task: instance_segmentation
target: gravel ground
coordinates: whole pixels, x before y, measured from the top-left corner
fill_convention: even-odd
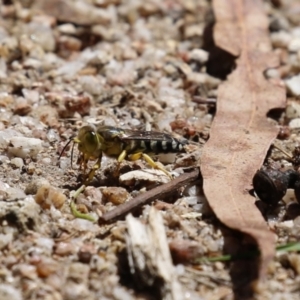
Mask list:
[[[201,154],[201,146],[207,139],[215,108],[214,99],[223,76],[221,71],[216,72],[209,58],[209,33],[213,19],[210,0],[154,0],[150,1],[92,0],[79,1],[63,0],[35,0],[14,1],[4,0],[1,5],[0,34],[0,221],[0,300],[33,299],[159,299],[165,293],[160,291],[155,280],[156,272],[146,275],[154,280],[150,282],[134,275],[128,261],[128,221],[121,221],[105,226],[73,217],[69,208],[71,193],[80,187],[83,178],[76,162],[76,150],[72,169],[70,147],[57,159],[67,141],[76,134],[81,126],[88,123],[101,123],[126,129],[153,130],[171,132],[176,136],[189,138],[191,142],[187,154],[178,154],[175,161],[165,166],[175,177],[183,172],[183,168],[195,165]],[[224,234],[231,235],[233,245],[239,237],[229,232],[220,225],[208,208],[201,189],[191,185],[154,204],[162,213],[165,231],[174,261],[174,273],[186,299],[232,299],[235,290],[232,284],[232,268],[230,264],[221,262],[194,264],[187,262],[190,258],[223,254]],[[278,119],[284,130],[277,143],[291,153],[300,142],[300,8],[299,0],[273,1],[264,2],[270,19],[270,37],[275,50],[281,57],[281,67],[266,71],[266,77],[282,79],[287,88],[288,106]],[[104,157],[100,168],[91,184],[77,199],[78,209],[96,217],[144,191],[169,180],[163,174],[151,171],[144,161],[122,162],[119,177],[116,173],[116,160]],[[269,268],[265,285],[257,291],[256,299],[300,299],[300,255],[296,253],[278,253]],[[289,191],[275,209],[265,211],[270,227],[278,236],[278,244],[299,240],[300,222],[300,206],[295,201],[293,191]],[[273,149],[267,161],[289,168],[291,164],[283,153]],[[140,222],[147,224],[151,209],[147,204],[141,212]],[[201,104],[202,99],[210,99],[209,103]],[[226,69],[226,61],[221,66]]]

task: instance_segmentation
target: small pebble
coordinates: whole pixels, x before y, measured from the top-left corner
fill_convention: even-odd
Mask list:
[[[83,263],[89,263],[91,261],[92,255],[96,254],[97,252],[97,251],[94,245],[90,244],[84,244],[79,250],[78,255],[78,259]]]
[[[54,253],[60,256],[72,255],[73,254],[77,251],[72,243],[64,242],[59,242],[55,245],[54,249]]]
[[[76,33],[76,26],[75,28],[74,24],[68,23],[64,23],[64,24],[57,26],[57,28],[61,33],[71,35],[75,35]]]
[[[81,299],[92,299],[89,297],[90,293],[88,288],[89,287],[84,284],[79,284],[70,280],[64,284],[63,294],[63,299],[68,299],[72,300]],[[119,298],[115,298],[113,299],[117,299]]]
[[[36,169],[34,164],[33,163],[29,163],[29,164],[26,169],[27,174],[29,175],[33,175],[34,174]]]
[[[213,240],[213,238],[208,236],[207,236],[205,240],[205,244],[209,252],[216,252],[220,250],[220,245],[218,240]]]
[[[28,102],[28,100],[22,97],[18,97],[15,101],[14,108],[14,114],[21,115],[19,116],[24,116],[28,114],[32,109],[31,105]]]
[[[26,196],[24,192],[24,191],[19,188],[7,188],[5,192],[6,192],[7,197],[6,201],[14,201],[20,199],[24,199]]]
[[[74,37],[68,36],[63,36],[65,35],[61,36],[60,35],[58,42],[58,47],[60,51],[78,51],[80,50],[82,46],[82,42],[78,39]]]
[[[36,270],[35,266],[25,263],[17,264],[17,268],[16,268],[15,272],[22,277],[33,280],[36,278]]]
[[[17,168],[21,168],[24,164],[23,159],[18,157],[12,159],[11,160],[10,162],[13,167]]]
[[[22,94],[24,95],[25,99],[26,99],[31,103],[38,103],[39,99],[40,96],[38,91],[24,88],[23,90],[22,88]]]
[[[298,52],[300,49],[300,38],[295,38],[291,40],[288,46],[288,50],[291,52]]]
[[[104,81],[99,79],[94,76],[86,75],[84,76],[80,76],[78,80],[82,86],[83,90],[84,90],[92,95],[99,95],[103,92],[104,86],[104,82],[101,81]]]
[[[267,78],[280,78],[280,74],[278,70],[279,69],[271,68],[269,69],[267,69],[265,74]]]
[[[277,137],[279,140],[283,140],[287,139],[291,136],[291,132],[290,127],[286,126],[280,126],[279,132]]]
[[[296,102],[291,102],[286,108],[286,117],[291,120],[292,119],[299,118],[300,116],[300,104]]]
[[[202,49],[193,49],[189,54],[189,58],[190,60],[194,60],[200,63],[205,63],[208,59],[209,53]]]
[[[293,96],[299,96],[300,94],[300,75],[298,75],[290,78],[285,81],[286,85],[287,88],[289,93]]]
[[[68,277],[78,283],[83,283],[87,284],[87,281],[89,277],[89,273],[90,269],[89,265],[84,264],[80,262],[74,262],[69,265],[69,269],[68,271],[69,275]]]
[[[0,234],[0,250],[4,249],[6,247],[12,242],[14,238],[12,232],[10,232],[6,234]]]
[[[224,266],[225,267],[224,263],[220,262],[215,262],[214,265],[217,270],[224,270]]]
[[[274,47],[275,48],[287,48],[292,39],[292,37],[288,32],[284,31],[277,31],[279,32],[275,32],[271,33],[271,40]]]
[[[95,232],[99,229],[96,224],[95,224],[90,221],[83,219],[79,218],[75,218],[69,223],[71,224],[73,229],[79,232]],[[96,213],[92,212],[89,214],[96,219],[97,217]],[[80,205],[77,205],[77,208],[80,212]],[[84,213],[88,213],[88,210],[84,210],[86,211],[81,211]]]
[[[292,267],[295,271],[298,274],[296,275],[300,275],[300,255],[297,253],[291,253],[288,255],[288,259]]]
[[[53,52],[56,46],[56,44],[54,36],[50,27],[40,23],[41,22],[32,22],[27,25],[26,30],[29,35],[34,42],[42,47],[42,49],[46,51]]]
[[[21,294],[21,291],[17,289],[10,284],[1,283],[0,286],[0,299],[3,300],[22,300],[23,298]]]
[[[107,202],[110,202],[116,205],[118,205],[124,203],[129,197],[130,196],[126,189],[125,189],[121,187],[107,187],[105,188],[101,188],[101,189],[103,196],[103,200]]]
[[[21,136],[23,135],[19,132],[13,129],[8,128],[0,131],[0,148],[5,149],[3,148],[7,148],[12,138],[15,137]]]
[[[37,264],[36,269],[38,276],[42,278],[45,278],[54,273],[58,270],[58,263],[50,259],[44,259],[39,263]]]
[[[47,134],[48,135],[46,135],[49,142],[52,143],[58,141],[59,137],[57,133],[54,129],[50,129]]]
[[[29,194],[33,195],[37,193],[38,189],[42,186],[48,186],[50,185],[47,179],[43,178],[33,179],[26,187],[25,190],[26,195],[30,195]]]
[[[300,118],[294,118],[296,119],[292,119],[289,123],[289,126],[291,129],[300,128]]]
[[[66,196],[61,192],[53,187],[46,184],[39,187],[35,196],[35,201],[44,209],[49,209],[52,205],[56,208],[58,209],[62,207],[66,200]]]
[[[53,161],[53,159],[52,161],[50,157],[45,157],[47,158],[43,158],[41,161],[41,163],[47,165],[51,165]]]

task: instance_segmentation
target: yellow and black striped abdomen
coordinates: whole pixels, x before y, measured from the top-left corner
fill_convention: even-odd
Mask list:
[[[165,153],[173,153],[182,152],[184,151],[184,147],[188,142],[185,140],[180,141],[170,136],[166,139],[160,140],[152,139],[146,138],[148,139],[134,139],[129,142],[126,148],[128,152],[129,153],[133,153],[137,151],[141,151],[147,153],[152,153],[156,154]]]

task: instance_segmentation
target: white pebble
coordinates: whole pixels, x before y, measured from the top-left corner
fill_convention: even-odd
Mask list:
[[[44,157],[41,161],[42,164],[47,165],[51,165],[52,163],[52,162],[51,158],[47,157],[45,159]]]
[[[300,118],[296,118],[296,119],[291,120],[289,124],[289,126],[291,129],[300,128]]]
[[[158,96],[161,101],[166,103],[167,106],[173,108],[177,107],[181,107],[183,106],[185,102],[185,98],[184,93],[182,89],[176,89],[168,85],[167,81],[165,79],[161,79],[159,83]]]
[[[277,225],[277,228],[286,229],[284,228],[290,229],[294,227],[294,221],[292,220],[289,220],[282,222]]]
[[[31,58],[26,58],[23,63],[23,66],[27,68],[29,68],[36,69],[41,68],[42,63],[41,62],[39,59]]]
[[[42,150],[42,142],[40,139],[21,137],[13,137],[15,138],[11,138],[10,142],[12,146],[8,148],[8,153],[9,153],[17,157],[25,158],[27,157],[36,158],[38,153]]]
[[[105,83],[103,78],[87,75],[85,76],[80,76],[78,80],[81,85],[83,89],[83,90],[91,94],[92,95],[99,95],[103,92],[104,86]]]
[[[54,240],[50,238],[43,237],[39,237],[35,239],[35,243],[37,247],[47,250],[48,253],[51,253],[53,249],[54,244]]]
[[[179,264],[175,266],[175,270],[177,274],[177,275],[181,276],[185,274],[185,269],[184,265],[180,264]]]
[[[77,61],[71,61],[66,63],[60,67],[56,70],[54,75],[57,76],[61,76],[59,75],[66,76],[75,76],[75,74],[83,68],[86,64],[86,63],[81,61],[75,60]]]
[[[202,202],[201,204],[199,203],[200,204],[193,205],[193,209],[195,212],[199,212],[202,211],[203,206]]]
[[[76,28],[73,24],[69,23],[67,23],[57,26],[58,31],[64,34],[72,35],[76,34]]]
[[[272,43],[275,48],[287,48],[289,44],[292,39],[291,35],[285,31],[281,31],[277,32],[271,33],[271,39]]]
[[[32,90],[24,88],[22,89],[22,93],[27,100],[32,103],[37,103],[39,100],[39,92],[35,90]]]
[[[72,224],[72,228],[77,231],[83,231],[92,232],[96,232],[98,229],[97,225],[90,222],[90,221],[82,219],[77,218],[69,222]]]
[[[65,157],[61,157],[59,161],[59,165],[60,169],[65,170],[70,166],[70,161],[69,159]]]
[[[134,127],[139,126],[141,122],[137,119],[134,118],[130,120],[129,123],[132,127]]]
[[[290,78],[285,81],[286,85],[287,88],[290,93],[294,96],[299,96],[300,94],[300,75],[298,75]]]
[[[14,201],[20,199],[24,199],[26,196],[23,190],[22,190],[18,188],[8,188],[7,190],[6,188],[7,197],[6,201]]]
[[[13,137],[21,136],[21,134],[15,130],[7,128],[9,129],[0,130],[0,148],[7,148],[10,142]]]
[[[11,285],[9,284],[2,283],[1,285],[0,283],[0,299],[3,300],[20,300],[24,298],[21,296],[21,292],[17,289]]]
[[[17,168],[21,168],[24,164],[23,159],[18,157],[11,159],[11,165],[15,166]]]
[[[13,234],[10,232],[6,234],[0,234],[0,248],[1,250],[11,243],[13,240]]]
[[[208,59],[209,53],[202,49],[194,49],[189,53],[189,57],[192,61],[193,60],[197,61],[201,63],[205,63]]]
[[[7,66],[4,59],[2,58],[0,58],[0,78],[6,78],[7,76]]]
[[[292,39],[290,42],[288,46],[288,50],[291,52],[296,52],[300,50],[300,38],[294,38],[296,39]]]
[[[0,181],[0,189],[1,191],[5,191],[10,187],[7,183]]]
[[[196,205],[198,202],[198,197],[196,196],[188,196],[190,197],[185,197],[184,199],[187,204],[190,205]]]
[[[58,139],[59,138],[57,133],[54,129],[50,129],[47,134],[47,138],[50,143],[56,142]]]
[[[295,102],[292,102],[287,106],[286,111],[286,117],[291,120],[292,119],[299,118],[300,116],[300,104],[299,104]]]
[[[45,51],[53,52],[55,48],[56,44],[56,42],[51,28],[42,24],[36,22],[32,22],[27,25],[27,33],[30,34],[30,38],[36,43],[42,47]]]
[[[280,78],[280,74],[278,70],[279,69],[271,68],[269,69],[267,69],[265,75],[266,73],[266,77],[269,78]]]

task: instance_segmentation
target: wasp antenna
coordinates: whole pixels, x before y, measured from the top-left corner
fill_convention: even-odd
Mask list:
[[[74,143],[73,144],[71,152],[71,168],[73,169],[72,165],[73,161],[73,155],[75,143],[74,139],[73,141]]]
[[[71,138],[64,147],[61,152],[58,159],[59,161],[60,159],[68,145],[75,139],[73,138]]]

